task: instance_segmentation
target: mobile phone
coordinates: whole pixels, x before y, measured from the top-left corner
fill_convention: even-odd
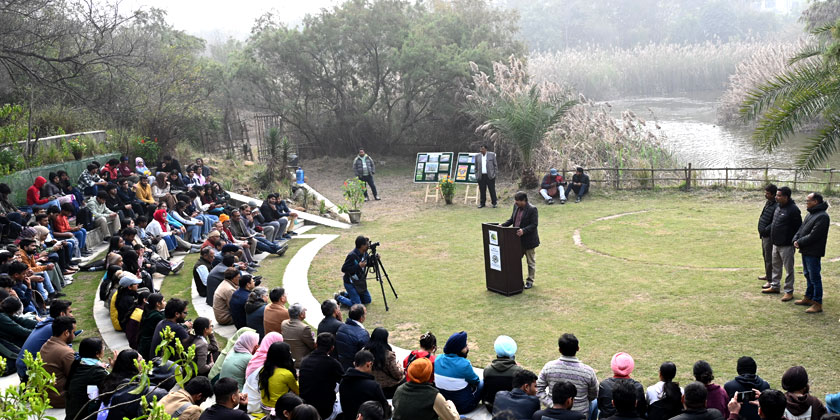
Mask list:
[[[82,329],[75,331],[74,335],[77,336],[78,336],[84,333],[84,330],[80,330]]]
[[[744,403],[752,401],[756,400],[755,399],[755,392],[754,390],[750,390],[748,391],[740,391],[736,392],[736,401],[740,403]]]

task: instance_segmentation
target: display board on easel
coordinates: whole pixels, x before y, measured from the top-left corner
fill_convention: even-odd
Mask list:
[[[437,188],[432,188],[431,184],[436,184],[446,176],[450,176],[452,168],[454,152],[424,152],[417,154],[415,166],[414,183],[423,183],[427,184],[424,202],[433,196],[437,202],[440,197]]]
[[[475,157],[478,153],[459,152],[457,162],[455,165],[455,174],[453,178],[455,183],[466,184],[464,204],[466,204],[469,199],[474,199],[477,205],[479,198],[479,192],[477,186],[475,189],[474,196],[470,196],[470,185],[477,184],[477,179],[475,161]]]

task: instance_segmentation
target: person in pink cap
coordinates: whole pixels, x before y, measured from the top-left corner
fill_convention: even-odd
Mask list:
[[[616,385],[623,382],[630,385],[635,389],[637,402],[636,406],[636,410],[638,417],[644,417],[647,410],[647,404],[645,394],[645,389],[643,385],[630,377],[635,367],[634,359],[628,354],[624,352],[619,352],[612,356],[611,363],[611,369],[613,373],[613,377],[607,378],[600,382],[599,387],[598,400],[599,418],[604,419],[616,415],[616,409],[613,404],[612,392]]]

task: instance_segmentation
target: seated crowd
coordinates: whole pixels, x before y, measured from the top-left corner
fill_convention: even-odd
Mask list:
[[[288,306],[283,288],[255,294],[254,279],[233,266],[225,271],[225,282],[239,280],[228,301],[260,306],[262,333],[246,315],[245,323],[221,349],[213,336],[213,323],[203,316],[188,322],[188,303],[176,297],[165,302],[161,293],[147,295],[139,322],[137,348],[120,352],[110,367],[103,359],[102,339],[88,337],[80,342],[78,356],[72,349],[75,327],[70,301],[55,300],[50,308],[50,316],[36,325],[28,337],[22,334],[21,347],[39,350],[49,372],[56,374],[56,392],[49,395],[52,406],[65,407],[67,418],[82,418],[107,408],[106,419],[132,418],[141,415],[140,396],[158,397],[168,415],[182,419],[263,418],[272,420],[305,419],[459,419],[483,404],[496,419],[621,420],[823,420],[840,409],[840,394],[828,395],[825,404],[809,393],[809,377],[803,366],[790,367],[781,378],[781,393],[758,375],[755,360],[745,356],[737,360],[738,376],[722,385],[717,384],[710,364],[702,360],[693,364],[694,381],[683,388],[674,381],[678,367],[672,362],[661,363],[658,383],[645,387],[633,377],[635,362],[629,354],[621,352],[611,357],[611,377],[598,379],[594,370],[577,358],[580,343],[573,334],[563,334],[557,342],[561,356],[545,364],[537,375],[516,363],[517,343],[509,336],[499,336],[494,344],[496,358],[478,376],[469,359],[467,332],[452,333],[438,356],[436,336],[428,332],[420,338],[420,347],[400,361],[388,342],[389,332],[380,326],[369,333],[365,328],[366,308],[360,304],[351,307],[345,321],[338,302],[329,298],[320,305],[324,318],[314,332],[304,321],[307,311],[298,303]],[[164,348],[160,333],[168,327],[184,346],[195,345],[196,376],[182,388],[174,387],[169,367],[156,358]],[[148,359],[156,362],[150,385],[136,382],[134,361]],[[19,301],[3,300],[0,322],[19,325]],[[212,395],[216,403],[203,411],[200,405]],[[241,323],[241,313],[230,318]],[[752,398],[739,397],[746,391]]]
[[[258,208],[254,202],[233,208],[222,192],[206,185],[211,175],[199,160],[182,177],[177,160],[165,157],[149,190],[152,173],[138,157],[133,173],[124,159],[109,162],[102,170],[93,166],[81,177],[78,187],[65,188],[60,175],[55,177],[59,191],[32,191],[32,214],[8,204],[8,187],[0,186],[0,204],[6,211],[2,235],[16,235],[17,246],[0,252],[0,353],[9,360],[6,375],[15,372],[26,382],[25,353],[40,354],[46,370],[56,376],[55,390],[47,393],[52,407],[65,409],[67,419],[95,418],[110,420],[139,417],[143,412],[141,397],[158,398],[168,415],[184,420],[249,419],[458,419],[483,405],[498,419],[619,420],[821,420],[840,410],[840,395],[829,395],[824,403],[809,393],[809,377],[803,366],[790,367],[781,378],[782,393],[758,376],[756,362],[748,356],[737,359],[737,377],[721,386],[715,383],[711,365],[701,359],[692,366],[695,381],[682,388],[674,381],[678,367],[669,361],[660,365],[658,383],[645,387],[633,377],[635,362],[628,353],[615,353],[610,362],[612,376],[598,380],[594,370],[578,359],[579,341],[573,334],[563,334],[558,341],[560,357],[545,364],[537,375],[516,363],[517,343],[509,336],[499,336],[494,343],[495,358],[479,376],[469,359],[468,335],[463,331],[450,335],[438,356],[437,338],[431,333],[422,334],[418,348],[400,361],[389,343],[389,331],[379,326],[370,332],[364,327],[367,311],[363,304],[351,305],[346,320],[336,299],[325,300],[320,308],[324,318],[314,331],[306,322],[306,307],[288,301],[284,288],[261,288],[254,254],[264,252],[282,255],[295,216],[275,193]],[[108,308],[114,329],[125,333],[130,347],[106,362],[101,338],[83,338],[76,351],[71,346],[78,332],[71,302],[61,299],[61,289],[77,269],[104,269],[98,295]],[[177,298],[166,299],[153,285],[152,273],[168,274],[182,267],[169,261],[175,250],[200,253],[192,271],[195,288],[213,310],[213,320],[202,316],[188,322],[189,303]],[[166,346],[176,346],[176,340],[186,348],[194,346],[196,375],[181,388],[175,386],[171,363],[159,358]],[[88,227],[107,231],[108,251],[104,259],[79,266]],[[233,325],[237,330],[222,349],[214,336],[214,325]],[[137,360],[152,360],[155,367],[148,382],[137,380]],[[216,402],[204,411],[200,405],[212,396]],[[168,328],[175,337],[165,342],[161,334]],[[740,401],[744,391],[750,392],[754,402]],[[38,179],[32,188],[48,185]]]

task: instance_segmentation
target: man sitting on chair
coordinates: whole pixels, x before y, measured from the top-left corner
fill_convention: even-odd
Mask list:
[[[554,204],[554,200],[553,197],[558,197],[561,204],[565,204],[566,201],[565,188],[566,183],[562,175],[560,175],[556,169],[552,168],[548,174],[542,179],[540,193],[549,205]]]

